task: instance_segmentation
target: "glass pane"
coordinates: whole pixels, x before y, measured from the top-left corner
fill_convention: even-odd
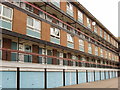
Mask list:
[[[73,42],[73,37],[69,34],[67,34],[67,41]]]
[[[31,46],[27,45],[25,45],[25,51],[27,52],[31,52]]]
[[[38,38],[39,40],[40,36],[40,33],[32,30],[31,28],[27,28],[27,35],[33,37]]]
[[[12,23],[10,21],[4,20],[0,20],[0,27],[4,27],[3,28],[11,30],[12,28]]]
[[[11,49],[16,50],[17,50],[17,43],[16,42],[12,42],[11,47]]]
[[[28,16],[27,19],[27,24],[31,26],[33,26],[33,19],[32,18]]]
[[[30,55],[24,55],[24,62],[32,62],[32,56]]]
[[[38,30],[40,30],[40,21],[34,19],[34,28]]]
[[[52,0],[52,3],[56,6],[60,8],[60,0]]]
[[[3,16],[6,16],[8,18],[12,18],[12,9],[11,9],[7,7],[3,6]]]
[[[11,61],[17,61],[17,53],[11,53]]]
[[[68,42],[67,45],[67,47],[72,48],[74,48],[74,44]]]
[[[52,51],[51,50],[47,50],[47,55],[51,55],[50,56],[52,55]]]
[[[52,37],[50,38],[51,40],[50,41],[57,44],[60,44],[60,39],[59,39],[55,37],[50,36]]]

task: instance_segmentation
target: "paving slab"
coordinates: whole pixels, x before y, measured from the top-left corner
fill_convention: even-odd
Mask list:
[[[118,88],[118,87],[120,84],[120,82],[118,82],[118,79],[120,80],[120,78],[112,78],[114,79],[111,79],[99,81],[87,83],[85,83],[74,85],[67,86],[61,87],[59,88]]]

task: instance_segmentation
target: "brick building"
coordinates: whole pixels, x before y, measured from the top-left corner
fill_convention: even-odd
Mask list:
[[[62,86],[66,85],[70,85],[101,80],[117,77],[117,74],[119,62],[119,56],[118,39],[100,22],[83,6],[77,1],[71,2],[68,1],[60,2],[60,0],[57,0],[53,2],[47,2],[43,1],[37,2],[28,2],[23,0],[19,2],[15,2],[14,0],[8,0],[8,1],[0,3],[0,24],[1,38],[0,43],[1,51],[1,55],[3,71],[7,71],[2,73],[4,79],[2,87],[5,88],[50,88]],[[36,81],[36,77],[41,78],[41,81]],[[11,78],[10,75],[15,76]],[[3,85],[7,82],[7,85]],[[6,79],[10,78],[10,80]]]

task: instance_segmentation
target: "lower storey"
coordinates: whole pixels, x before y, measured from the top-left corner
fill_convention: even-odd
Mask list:
[[[71,85],[79,84],[84,83],[97,81],[101,80],[105,80],[113,78],[118,77],[118,73],[117,69],[108,69],[90,68],[85,68],[67,67],[65,66],[64,68],[62,65],[62,67],[54,65],[46,65],[48,66],[43,65],[37,66],[36,64],[36,68],[33,64],[34,67],[33,68],[31,63],[31,65],[27,64],[21,63],[21,67],[20,64],[13,65],[16,63],[7,66],[7,62],[5,66],[4,62],[1,67],[0,76],[1,74],[0,81],[1,81],[0,86],[2,88],[34,88],[32,89],[39,88],[52,88],[64,86]],[[19,67],[16,67],[17,66]]]

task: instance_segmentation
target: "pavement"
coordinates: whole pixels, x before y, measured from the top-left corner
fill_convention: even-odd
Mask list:
[[[111,79],[105,80],[93,82],[88,83],[84,83],[75,85],[60,87],[61,88],[118,88],[118,85],[120,90],[120,82],[119,83],[118,80],[119,79],[119,82],[120,80],[120,78],[114,78],[113,78]]]

